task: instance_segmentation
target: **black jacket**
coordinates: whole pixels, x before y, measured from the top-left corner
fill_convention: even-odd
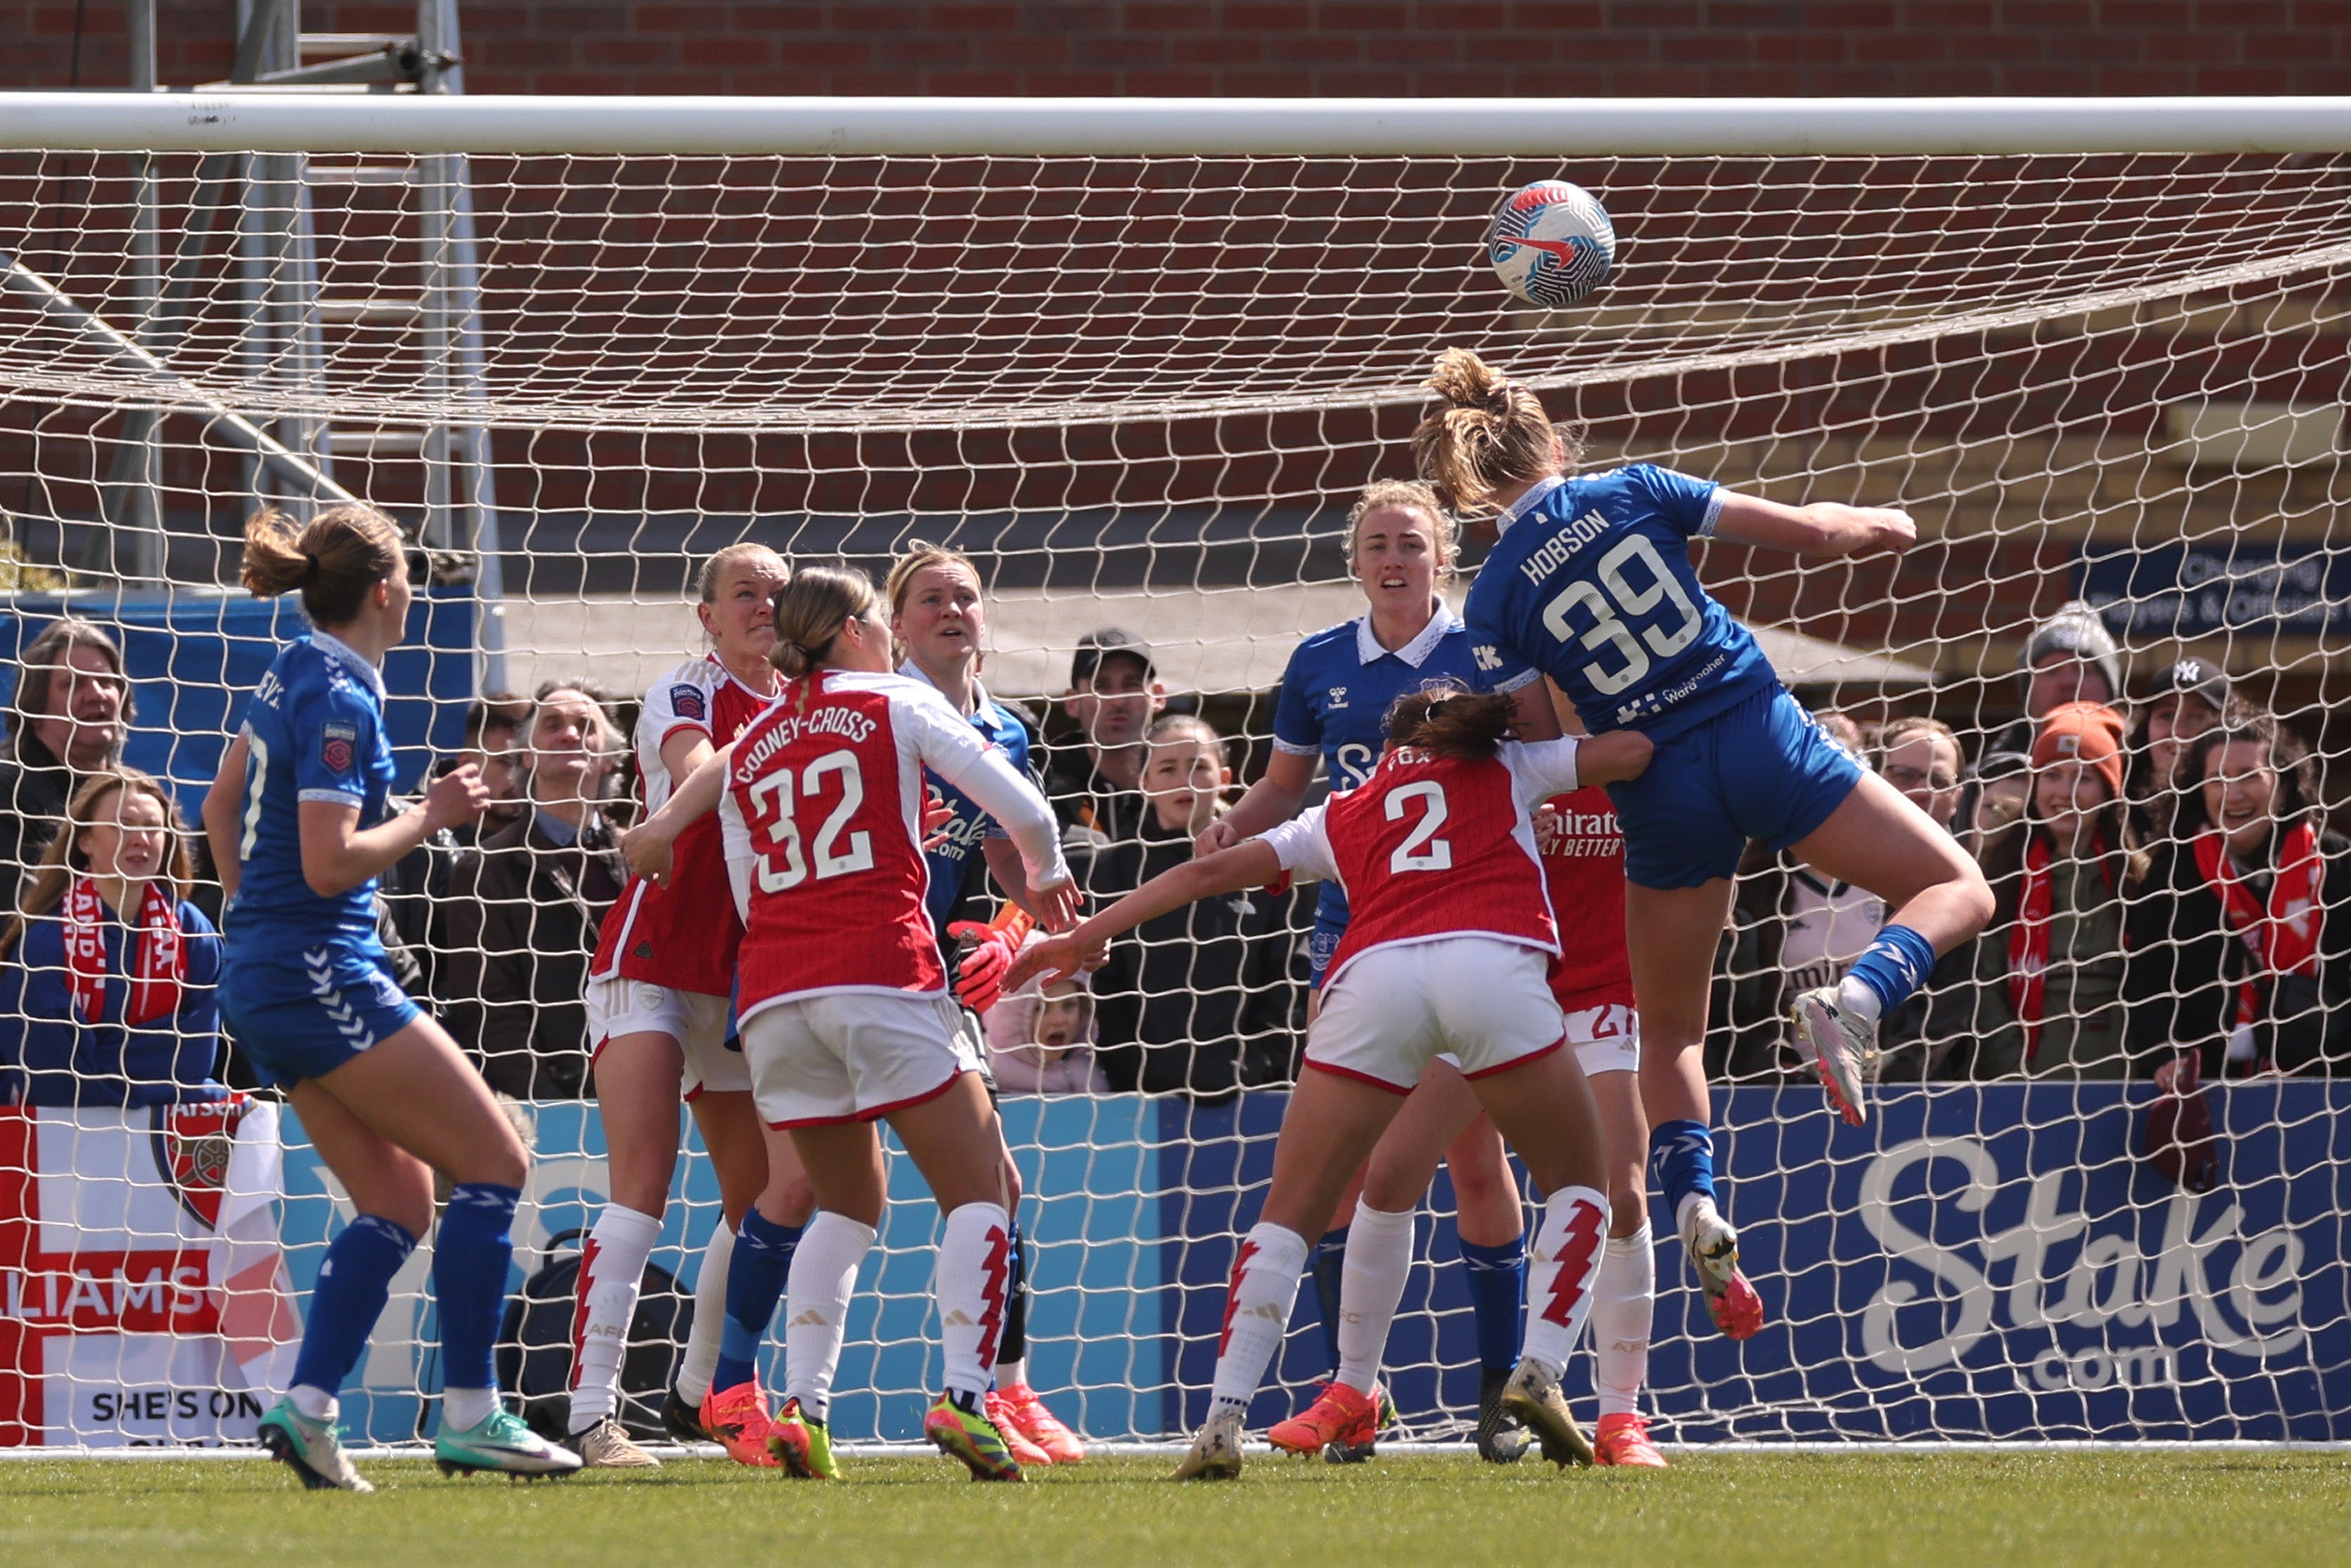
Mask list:
[[[618,897],[625,880],[607,825],[592,823],[577,844],[559,845],[544,833],[537,812],[500,831],[458,862],[443,918],[449,949],[442,956],[440,993],[450,1030],[478,1060],[491,1086],[523,1100],[581,1096],[588,1069],[584,988],[603,914]]]
[[[1302,977],[1294,971],[1296,897],[1254,891],[1204,900],[1147,922],[1113,944],[1108,964],[1093,977],[1099,1033],[1097,1058],[1113,1090],[1219,1098],[1242,1089],[1290,1081],[1304,995]],[[1088,892],[1098,901],[1114,897],[1192,858],[1191,837],[1162,830],[1154,817],[1140,824],[1140,836],[1098,851],[1089,873]]]
[[[2196,862],[2192,841],[2173,841],[2158,850],[2143,895],[2132,904],[2126,926],[2130,956],[2124,993],[2127,1009],[2126,1028],[2134,1053],[2198,1050],[2206,1077],[2220,1077],[2243,982],[2253,969],[2252,956],[2229,924],[2220,894],[2206,882]],[[2318,841],[2324,865],[2318,974],[2255,984],[2255,1059],[2290,1073],[2322,1074],[2351,1067],[2351,840],[2323,831]]]
[[[22,887],[63,824],[77,781],[70,768],[48,750],[27,727],[16,735],[0,761],[0,883],[5,883],[7,906],[13,908]]]

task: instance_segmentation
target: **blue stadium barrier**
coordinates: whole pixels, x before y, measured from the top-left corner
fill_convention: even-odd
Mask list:
[[[308,629],[296,600],[181,591],[166,595],[22,594],[0,596],[0,706],[14,698],[21,650],[61,614],[73,613],[104,626],[123,646],[138,715],[125,746],[124,761],[169,781],[192,821],[230,736],[233,719],[284,643]],[[420,777],[433,754],[457,748],[466,709],[475,695],[474,648],[476,602],[468,587],[438,585],[415,598],[406,640],[386,658],[387,717],[402,785]]]
[[[2176,1190],[2134,1153],[2151,1086],[2032,1084],[1888,1089],[1867,1131],[1843,1128],[1811,1089],[1733,1091],[1719,1098],[1728,1199],[1772,1322],[1742,1346],[1714,1334],[1675,1242],[1659,1248],[1660,1301],[1651,1382],[1662,1435],[1681,1439],[2351,1438],[2351,1270],[2346,1270],[2345,1163],[2338,1145],[2351,1084],[2273,1080],[2210,1090],[2225,1157],[2220,1186],[2200,1197]],[[1057,1410],[1102,1437],[1166,1436],[1188,1428],[1203,1413],[1236,1238],[1256,1217],[1286,1095],[1266,1092],[1213,1107],[1120,1097],[1007,1100],[1007,1130],[1030,1194],[1032,1379]],[[909,1161],[894,1158],[883,1242],[863,1270],[836,1396],[836,1431],[845,1439],[912,1439],[938,1369],[926,1320],[936,1213]],[[1442,1176],[1388,1358],[1403,1417],[1420,1431],[1451,1430],[1476,1407],[1475,1346]],[[549,1235],[591,1223],[604,1195],[601,1133],[590,1105],[536,1105],[538,1166],[517,1225],[517,1285]],[[413,1437],[421,1412],[410,1387],[436,1388],[429,1307],[394,1305],[347,1403],[347,1422],[377,1442]],[[324,1174],[289,1117],[285,1235],[301,1291],[338,1222]],[[1253,1425],[1286,1415],[1327,1369],[1310,1283],[1302,1288],[1278,1375],[1250,1413]],[[717,1205],[706,1163],[685,1161],[657,1257],[690,1283]],[[1569,1376],[1571,1398],[1589,1396],[1588,1357]],[[398,1289],[422,1290],[422,1260]]]

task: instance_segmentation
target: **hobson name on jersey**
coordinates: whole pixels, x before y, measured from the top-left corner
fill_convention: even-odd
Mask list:
[[[1537,548],[1519,568],[1530,582],[1540,585],[1556,570],[1606,531],[1610,523],[1595,509],[1575,518]]]

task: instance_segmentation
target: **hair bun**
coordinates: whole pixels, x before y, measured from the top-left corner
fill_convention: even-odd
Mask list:
[[[1447,349],[1438,355],[1434,372],[1425,384],[1455,407],[1492,409],[1498,412],[1508,410],[1511,382],[1469,350]]]

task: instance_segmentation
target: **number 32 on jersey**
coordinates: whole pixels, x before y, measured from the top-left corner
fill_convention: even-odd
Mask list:
[[[852,751],[842,749],[824,754],[800,769],[778,768],[752,784],[747,793],[766,822],[767,845],[759,851],[758,874],[758,888],[768,894],[783,893],[810,880],[822,880],[872,869],[874,862],[871,833],[861,830],[844,836],[843,830],[866,800],[860,762]],[[837,789],[838,800],[823,817],[805,852],[799,819],[802,803],[820,800]],[[820,808],[811,806],[807,814],[813,818]]]

